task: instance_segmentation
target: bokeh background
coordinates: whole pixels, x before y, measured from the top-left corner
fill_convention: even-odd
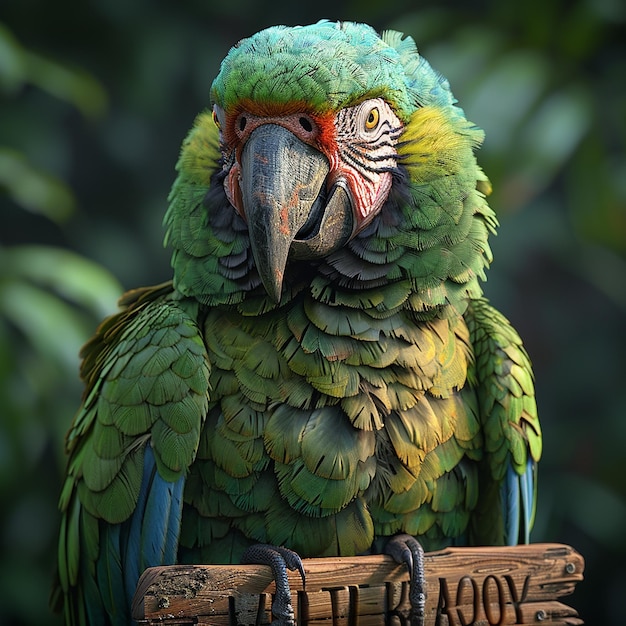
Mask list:
[[[394,28],[412,35],[432,65],[447,76],[468,117],[487,131],[487,139],[479,157],[496,190],[491,199],[502,225],[494,244],[495,261],[486,286],[487,296],[516,324],[533,359],[545,441],[534,541],[568,542],[587,558],[586,580],[568,600],[590,624],[623,624],[623,595],[626,583],[626,111],[625,3],[621,0],[431,1],[318,0],[315,10],[302,3],[252,0],[155,2],[144,0],[1,0],[0,11],[0,624],[60,624],[47,610],[58,525],[56,505],[64,465],[63,438],[80,399],[77,351],[103,315],[113,311],[122,289],[169,279],[169,255],[163,248],[161,222],[180,144],[196,113],[207,105],[209,86],[225,53],[237,40],[269,25],[307,23],[325,17],[369,22],[378,29]]]

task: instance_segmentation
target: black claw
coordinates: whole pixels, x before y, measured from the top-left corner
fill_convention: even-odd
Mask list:
[[[306,579],[304,568],[301,557],[294,551],[283,547],[275,547],[274,549],[282,556],[288,569],[291,571],[299,571],[303,585],[305,585]]]
[[[425,622],[426,586],[424,567],[424,551],[421,545],[413,536],[406,534],[401,534],[393,537],[388,541],[385,547],[385,553],[393,557],[396,562],[406,564],[409,571],[410,577],[409,599],[412,607],[411,620],[412,626],[423,626]]]
[[[282,547],[265,544],[255,544],[246,550],[242,558],[242,563],[265,565],[271,567],[276,587],[276,592],[272,607],[272,613],[274,617],[273,626],[294,626],[294,612],[291,600],[291,593],[288,580],[287,569],[294,571],[299,571],[304,585],[305,581],[305,573],[301,558],[296,552]]]

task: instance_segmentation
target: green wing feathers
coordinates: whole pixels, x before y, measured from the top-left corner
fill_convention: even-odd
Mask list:
[[[76,620],[84,610],[82,602],[88,603],[89,581],[94,585],[96,562],[101,563],[107,546],[102,532],[109,532],[101,523],[113,526],[130,520],[140,497],[146,446],[150,446],[160,478],[166,483],[174,483],[184,476],[195,457],[202,425],[207,412],[209,366],[204,345],[196,323],[182,307],[170,298],[172,286],[164,286],[132,292],[122,301],[123,311],[102,323],[95,337],[84,347],[81,374],[87,386],[82,406],[67,437],[68,473],[60,500],[62,527],[59,555],[60,582],[65,593],[76,587],[75,604],[70,610]],[[100,586],[107,585],[100,575]]]
[[[476,388],[484,438],[483,448],[484,458],[481,470],[481,505],[474,518],[477,535],[489,543],[502,543],[502,536],[510,538],[504,542],[528,541],[528,535],[534,519],[536,491],[536,465],[540,458],[542,449],[541,431],[537,413],[533,377],[530,360],[517,333],[504,316],[495,309],[484,298],[471,301],[465,314],[476,359],[468,373],[468,381]],[[519,496],[510,493],[519,490]],[[518,525],[518,532],[511,531]],[[503,516],[498,514],[504,508]]]
[[[123,521],[131,512],[137,497],[137,477],[131,467],[132,461],[141,451],[142,445],[149,441],[154,448],[159,471],[164,478],[173,482],[189,467],[197,449],[201,425],[207,410],[208,366],[205,347],[195,321],[175,303],[153,297],[155,292],[146,290],[123,312],[105,322],[83,353],[84,361],[82,373],[88,384],[83,405],[68,436],[68,451],[83,485],[84,502],[97,516],[113,523]]]

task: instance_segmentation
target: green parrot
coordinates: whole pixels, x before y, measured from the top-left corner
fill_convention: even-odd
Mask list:
[[[273,607],[277,624],[294,623],[284,568],[303,570],[300,558],[387,552],[411,568],[414,609],[423,612],[422,551],[453,545],[500,545],[527,542],[535,513],[537,464],[542,448],[530,361],[514,328],[483,296],[480,283],[492,258],[488,240],[498,223],[485,199],[491,188],[474,155],[484,136],[456,104],[446,79],[431,68],[411,39],[391,30],[380,35],[364,24],[324,21],[309,26],[268,28],[237,44],[227,55],[211,88],[212,107],[198,116],[182,148],[165,218],[166,244],[172,251],[173,282],[126,293],[119,313],[105,320],[82,351],[83,402],[67,436],[68,469],[62,492],[57,596],[69,625],[129,624],[131,600],[140,574],[146,567],[166,564],[255,562],[271,564],[280,587]]]

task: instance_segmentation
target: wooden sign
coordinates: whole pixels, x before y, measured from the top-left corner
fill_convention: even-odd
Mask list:
[[[467,626],[553,624],[572,626],[583,624],[575,610],[559,602],[560,597],[573,593],[576,584],[583,579],[584,561],[580,554],[569,546],[558,544],[532,544],[512,547],[453,548],[425,554],[425,566],[427,599],[425,625],[430,626]],[[176,566],[149,568],[140,578],[133,604],[133,617],[139,624],[242,626],[268,624],[272,621],[271,604],[274,587],[270,567],[251,565]],[[303,559],[306,576],[305,588],[298,573],[288,573],[297,626],[402,626],[410,624],[407,569],[387,556],[373,556]]]

